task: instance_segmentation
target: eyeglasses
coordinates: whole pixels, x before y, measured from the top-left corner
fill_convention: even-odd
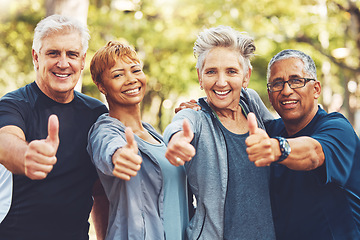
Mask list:
[[[271,92],[277,92],[283,90],[285,83],[288,83],[290,88],[293,89],[301,88],[305,86],[307,82],[312,81],[312,80],[316,81],[315,79],[307,78],[299,78],[295,79],[291,79],[287,81],[278,81],[270,83],[267,84],[267,89]]]

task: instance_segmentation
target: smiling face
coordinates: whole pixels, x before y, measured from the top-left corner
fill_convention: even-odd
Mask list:
[[[42,46],[38,54],[34,49],[32,53],[34,64],[37,70],[36,82],[40,89],[49,97],[56,101],[64,103],[70,102],[73,98],[73,91],[80,77],[85,64],[85,54],[81,53],[82,47],[80,34],[76,32],[72,32],[62,31],[63,32],[54,33],[46,37],[42,41]]]
[[[285,124],[294,126],[299,130],[306,126],[312,119],[315,115],[318,109],[317,99],[319,98],[321,90],[320,82],[316,81],[309,81],[303,88],[291,89],[286,82],[283,90],[276,92],[268,92],[270,102],[274,108],[282,118]],[[309,77],[304,70],[304,64],[299,58],[289,58],[287,59],[279,60],[272,65],[270,72],[269,83],[277,81],[286,81],[290,79]]]
[[[217,110],[231,109],[230,110],[236,109],[239,105],[240,95],[242,87],[247,87],[251,73],[251,69],[245,74],[243,68],[239,60],[239,54],[229,48],[218,47],[211,50],[206,57],[201,72],[198,72],[199,81],[200,85],[204,90],[207,96],[207,100],[211,106]]]
[[[135,105],[141,102],[145,95],[146,87],[146,77],[141,67],[140,63],[135,62],[130,60],[127,62],[117,59],[114,66],[110,68],[105,70],[102,75],[102,82],[98,83],[98,87],[101,92],[105,95],[108,102],[110,110],[115,106],[124,106]]]

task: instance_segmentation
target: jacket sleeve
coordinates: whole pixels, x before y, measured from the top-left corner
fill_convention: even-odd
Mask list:
[[[118,127],[114,124],[107,122],[100,121],[95,123],[92,127],[89,132],[88,139],[88,145],[87,149],[92,161],[98,170],[106,175],[113,176],[113,172],[114,166],[112,162],[112,157],[116,150],[126,145],[125,135],[123,131]]]
[[[166,128],[164,132],[164,140],[166,144],[168,144],[173,134],[174,134],[182,130],[183,126],[183,121],[185,118],[189,121],[191,128],[195,136],[196,128],[196,124],[195,126],[197,113],[195,110],[189,109],[184,109],[177,113],[174,117],[172,121]]]
[[[270,121],[274,119],[274,117],[267,108],[256,91],[252,89],[248,89],[247,92],[248,90],[249,97],[251,101],[254,105],[253,107],[257,110],[259,115],[264,123],[268,121]]]

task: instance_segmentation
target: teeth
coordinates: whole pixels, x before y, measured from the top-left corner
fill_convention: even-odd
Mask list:
[[[296,101],[284,101],[280,103],[284,104],[282,105],[289,104],[293,104],[298,102]]]
[[[219,95],[224,95],[230,92],[230,90],[226,91],[218,91],[214,90],[215,93]]]
[[[67,77],[71,74],[56,74],[56,73],[54,74],[58,77]]]
[[[139,88],[135,88],[137,89],[132,89],[124,92],[124,93],[129,94],[131,94],[139,92]]]

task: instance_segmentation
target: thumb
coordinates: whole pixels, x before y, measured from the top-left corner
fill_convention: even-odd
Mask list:
[[[248,123],[249,133],[250,135],[255,133],[258,128],[258,126],[255,114],[251,112],[248,115],[247,120],[248,118]]]
[[[193,133],[191,129],[189,121],[186,119],[184,119],[183,122],[183,133],[184,137],[190,139],[190,141],[191,141],[193,137]]]
[[[136,154],[137,152],[137,144],[134,137],[134,134],[131,128],[129,127],[128,126],[125,130],[125,136],[127,143],[128,147],[134,149],[136,149]]]
[[[57,147],[59,144],[59,121],[57,116],[53,114],[53,115],[50,116],[48,120],[48,136],[46,140],[46,141],[51,143],[53,146]]]

